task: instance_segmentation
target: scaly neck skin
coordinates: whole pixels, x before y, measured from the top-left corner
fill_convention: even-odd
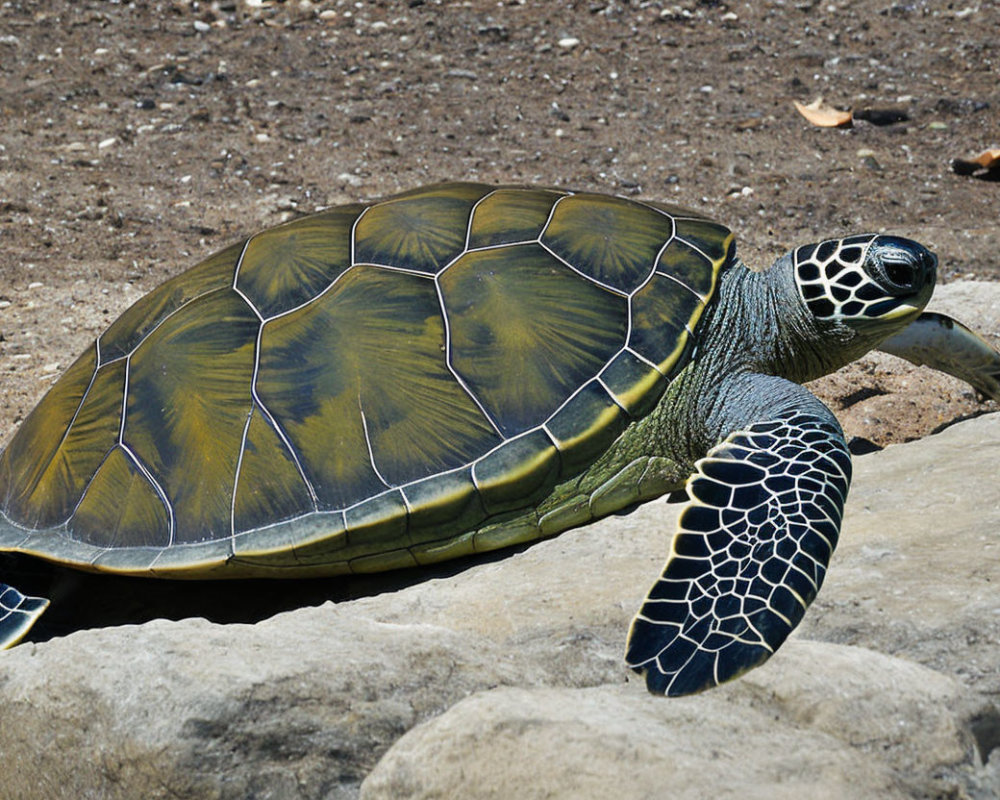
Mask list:
[[[804,307],[795,284],[790,256],[784,256],[765,272],[753,272],[738,262],[722,275],[717,302],[709,309],[699,327],[700,339],[691,361],[671,385],[656,412],[673,458],[691,463],[737,427],[763,419],[802,402],[802,393],[795,385],[769,381],[762,392],[759,375],[778,376],[798,384],[832,372],[870,349],[875,344],[841,323],[819,321]]]
[[[808,310],[800,298],[795,282],[790,255],[785,255],[766,271],[754,272],[739,261],[722,275],[718,301],[710,311],[698,357],[717,379],[721,379],[720,370],[729,375],[741,370],[782,377],[801,383],[832,372],[868,350],[873,344],[859,342],[857,332],[840,323],[818,321]]]

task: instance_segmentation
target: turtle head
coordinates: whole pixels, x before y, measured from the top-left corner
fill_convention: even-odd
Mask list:
[[[886,335],[908,323],[920,313],[932,294],[936,275],[937,257],[920,243],[900,237],[868,234],[829,240],[797,248],[792,254],[796,283],[803,302],[816,319],[843,323],[855,329],[865,330],[875,327],[885,330]]]

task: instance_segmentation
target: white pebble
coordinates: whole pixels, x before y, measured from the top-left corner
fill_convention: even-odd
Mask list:
[[[580,40],[575,37],[565,37],[560,39],[559,39],[557,43],[559,47],[566,49],[572,49],[580,44]]]
[[[105,149],[110,147],[117,142],[117,137],[110,137],[99,142],[98,149]]]

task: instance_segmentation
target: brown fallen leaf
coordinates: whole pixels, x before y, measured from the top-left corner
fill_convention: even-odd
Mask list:
[[[971,159],[953,159],[951,166],[954,172],[961,175],[971,175],[981,170],[988,174],[1000,172],[1000,149],[988,149]]]
[[[821,127],[846,127],[852,124],[853,117],[852,112],[836,109],[824,102],[821,96],[811,103],[803,104],[793,100],[794,106],[803,117],[813,125]]]

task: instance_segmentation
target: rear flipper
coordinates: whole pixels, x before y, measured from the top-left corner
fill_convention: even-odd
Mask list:
[[[649,691],[674,696],[701,691],[738,676],[766,660],[796,626],[821,585],[838,536],[851,474],[851,461],[843,436],[833,416],[820,416],[811,408],[783,413],[772,421],[756,423],[732,434],[700,460],[686,487],[692,500],[683,511],[663,575],[652,587],[630,630],[626,656],[627,665],[644,674]]]
[[[0,650],[8,648],[16,644],[27,632],[50,603],[47,599],[27,596],[7,584],[0,583]]]
[[[878,349],[903,358],[919,366],[925,365],[965,381],[983,395],[994,400],[1000,400],[1000,353],[981,337],[959,322],[945,315],[932,312],[924,312],[912,323],[900,332],[881,343]]]

